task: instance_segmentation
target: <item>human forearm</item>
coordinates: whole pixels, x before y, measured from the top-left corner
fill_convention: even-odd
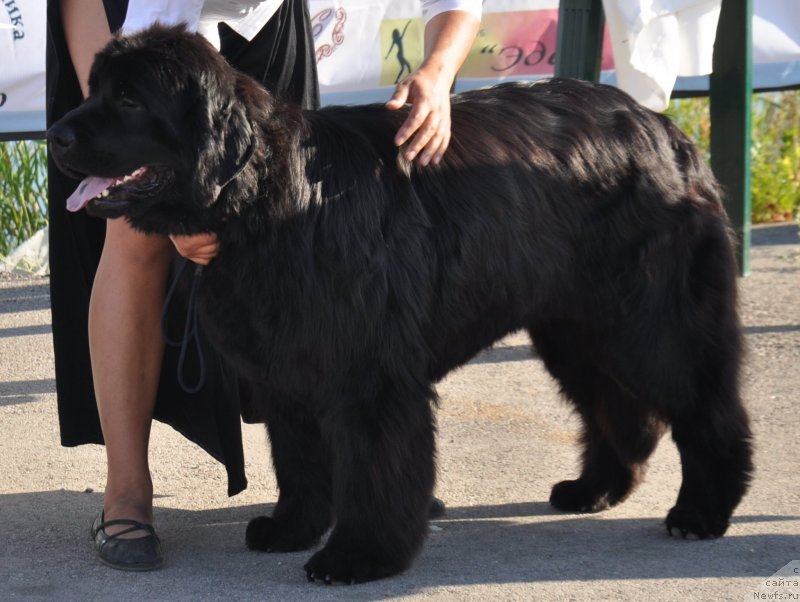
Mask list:
[[[432,18],[426,24],[424,36],[424,59],[420,69],[428,71],[444,79],[451,85],[456,75],[466,58],[478,32],[480,21],[474,14],[459,10],[454,10],[440,13]]]
[[[397,110],[407,103],[412,105],[411,111],[395,136],[395,143],[399,146],[408,143],[404,151],[407,160],[412,160],[418,156],[420,165],[440,162],[449,144],[450,134],[450,91],[456,75],[466,57],[477,34],[480,20],[476,14],[461,10],[449,10],[437,14],[427,21],[424,40],[425,44],[424,59],[420,67],[398,84],[392,97],[386,105],[390,110]]]
[[[60,0],[60,4],[63,26],[66,40],[72,63],[84,96],[88,97],[88,76],[95,54],[112,38],[102,0]]]

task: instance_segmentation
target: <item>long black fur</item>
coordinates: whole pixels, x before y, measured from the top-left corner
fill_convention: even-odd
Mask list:
[[[407,113],[377,106],[341,107],[307,113],[286,104],[228,66],[199,36],[158,26],[134,37],[115,39],[96,59],[91,78],[92,98],[53,127],[50,147],[61,167],[72,174],[119,175],[151,163],[159,178],[145,190],[130,189],[90,202],[89,212],[106,217],[124,216],[140,231],[159,233],[218,232],[221,252],[204,272],[200,293],[201,325],[229,362],[259,389],[281,494],[272,516],[252,520],[246,541],[253,550],[282,551],[310,548],[333,526],[328,542],[305,564],[309,578],[350,582],[385,577],[406,569],[423,543],[435,472],[434,383],[507,333],[526,328],[541,357],[583,419],[583,469],[579,477],[553,486],[551,504],[566,511],[596,511],[623,501],[635,487],[658,440],[668,425],[680,452],[684,483],[665,521],[670,532],[720,537],[747,487],[751,470],[750,430],[738,393],[742,338],[737,312],[735,259],[717,184],[695,148],[666,117],[650,112],[613,87],[560,79],[534,85],[506,84],[453,97],[452,141],[441,166],[422,168],[405,161],[391,140]]]

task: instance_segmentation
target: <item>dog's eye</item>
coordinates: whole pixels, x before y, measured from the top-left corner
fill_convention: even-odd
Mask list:
[[[133,98],[123,89],[119,91],[117,102],[120,107],[127,109],[137,109],[142,108],[142,104]]]
[[[137,109],[141,107],[139,103],[133,100],[128,97],[122,97],[119,102],[120,106],[129,109]]]

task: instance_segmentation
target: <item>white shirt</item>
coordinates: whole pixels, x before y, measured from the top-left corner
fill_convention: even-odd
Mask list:
[[[458,10],[474,14],[480,21],[481,17],[483,0],[421,0],[423,17],[426,23],[435,16],[443,12]]]
[[[145,28],[157,21],[167,25],[186,23],[190,31],[199,31],[215,45],[219,47],[217,23],[223,21],[245,38],[251,40],[281,5],[282,0],[242,0],[236,1],[214,0],[129,0],[126,18],[122,28],[123,33],[128,34]]]
[[[678,75],[696,76],[711,73],[713,50],[722,0],[604,0],[604,6],[614,57],[618,86],[650,109],[663,112],[667,107]]]

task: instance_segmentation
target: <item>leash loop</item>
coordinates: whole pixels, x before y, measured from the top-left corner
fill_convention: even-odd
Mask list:
[[[178,383],[182,390],[190,395],[196,393],[205,385],[205,363],[198,334],[197,303],[197,292],[203,269],[203,265],[195,265],[192,282],[187,305],[186,316],[182,339],[174,340],[169,337],[167,329],[167,314],[180,278],[186,266],[191,262],[185,258],[175,273],[166,295],[161,317],[161,327],[163,338],[168,346],[180,348],[177,370],[177,377]],[[197,382],[192,386],[187,385],[184,374],[185,362],[189,345],[193,338],[198,361],[199,371]]]

